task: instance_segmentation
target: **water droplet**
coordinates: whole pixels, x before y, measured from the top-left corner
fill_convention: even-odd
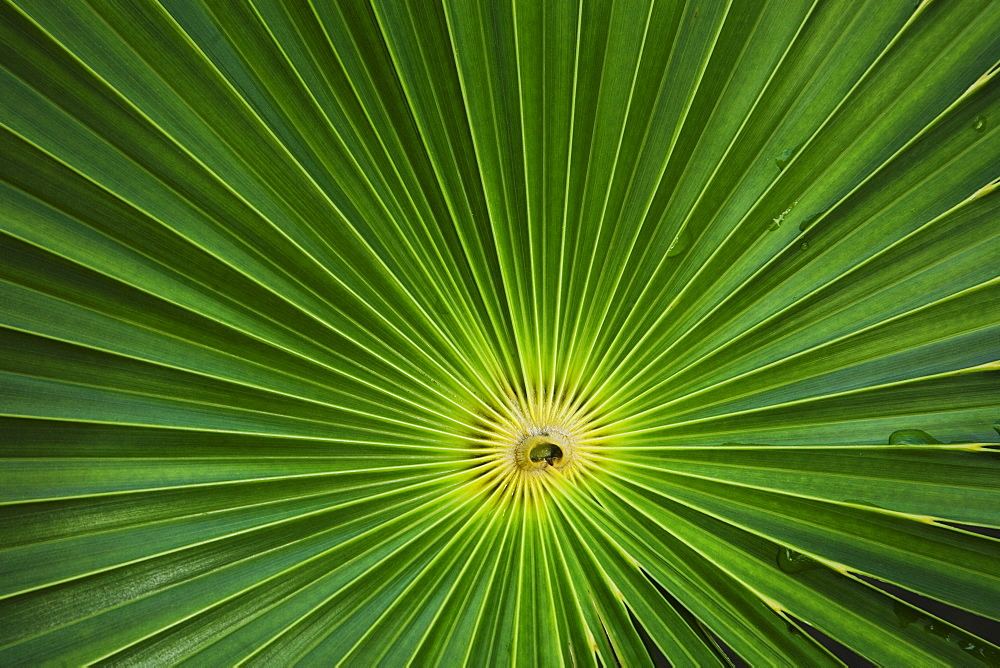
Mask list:
[[[894,600],[893,605],[894,612],[898,620],[901,627],[906,627],[921,620],[924,616],[920,611],[898,600]]]
[[[809,246],[809,243],[807,242],[803,242],[801,245],[801,249],[804,250],[808,250]]]
[[[1000,651],[992,647],[984,645],[978,646],[973,644],[971,648],[968,651],[975,656],[980,657],[983,661],[989,665],[1000,665]]]
[[[774,158],[776,164],[780,169],[784,169],[792,160],[803,145],[802,143],[801,143],[793,147],[787,148]]]
[[[799,552],[784,547],[779,549],[777,556],[777,564],[780,569],[787,573],[796,573],[821,567],[821,564],[813,559]]]
[[[809,228],[816,219],[825,213],[829,209],[824,209],[812,213],[807,216],[800,222],[799,227],[799,231],[804,231]]]
[[[690,239],[686,226],[678,231],[667,250],[665,254],[668,257],[674,257],[684,252],[689,245]]]
[[[997,665],[1000,653],[990,646],[977,644],[976,638],[949,624],[936,620],[921,610],[897,600],[893,604],[893,609],[901,627],[905,628],[915,624],[917,629],[934,635],[955,646],[959,649],[990,665]]]
[[[912,429],[906,429],[902,430],[898,430],[892,433],[889,438],[889,445],[926,445],[941,444],[942,442],[936,439],[926,432],[922,430]]]
[[[968,637],[961,633],[954,630],[949,630],[947,634],[947,640],[952,643],[962,648],[969,646]]]
[[[987,126],[987,117],[984,115],[979,115],[974,119],[972,127],[975,131],[980,132],[984,132]]]
[[[794,635],[802,635],[802,631],[795,625],[790,622],[786,621],[788,632]]]
[[[785,218],[791,211],[798,202],[794,202],[787,208],[782,212],[775,218],[771,222],[768,227],[768,231],[773,231],[778,229],[781,225]]]

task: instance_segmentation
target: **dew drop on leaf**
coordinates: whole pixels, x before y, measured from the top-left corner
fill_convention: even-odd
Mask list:
[[[916,622],[925,616],[918,610],[900,601],[897,600],[893,602],[893,609],[901,627],[906,627],[915,622]]]
[[[938,637],[978,660],[984,662],[988,665],[997,665],[1000,660],[1000,653],[994,648],[986,644],[980,643],[979,639],[949,624],[933,618],[919,609],[897,600],[892,605],[900,627],[904,628],[914,625],[916,629]]]
[[[783,547],[779,549],[777,556],[777,564],[780,569],[787,573],[796,573],[821,567],[821,564],[813,559],[803,554],[788,548]]]
[[[797,145],[786,149],[774,158],[775,163],[780,169],[784,169],[792,160],[800,149],[802,144]]]
[[[802,631],[795,625],[790,622],[786,622],[788,631],[793,635],[802,635]]]
[[[941,444],[942,442],[938,440],[923,430],[911,429],[905,429],[903,430],[898,430],[892,433],[889,438],[889,445],[928,445]]]
[[[979,115],[974,119],[972,127],[975,131],[980,132],[984,132],[987,126],[987,117],[984,115]]]
[[[804,231],[808,229],[818,217],[825,213],[828,209],[824,209],[812,213],[807,216],[800,222],[799,227],[799,231]]]
[[[684,252],[687,248],[690,242],[690,237],[685,226],[678,231],[667,250],[665,254],[668,257],[674,257]]]
[[[781,225],[785,218],[791,211],[798,202],[796,201],[783,211],[769,224],[768,231],[773,231],[778,229]]]

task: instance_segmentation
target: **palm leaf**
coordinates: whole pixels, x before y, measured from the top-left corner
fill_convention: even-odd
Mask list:
[[[988,641],[1000,621],[998,406],[1000,7],[989,0],[901,2],[413,2],[13,0],[2,5],[2,175],[0,532],[1,664],[625,665],[668,659],[672,665],[823,665],[867,660],[884,665],[998,665],[1000,650]]]

